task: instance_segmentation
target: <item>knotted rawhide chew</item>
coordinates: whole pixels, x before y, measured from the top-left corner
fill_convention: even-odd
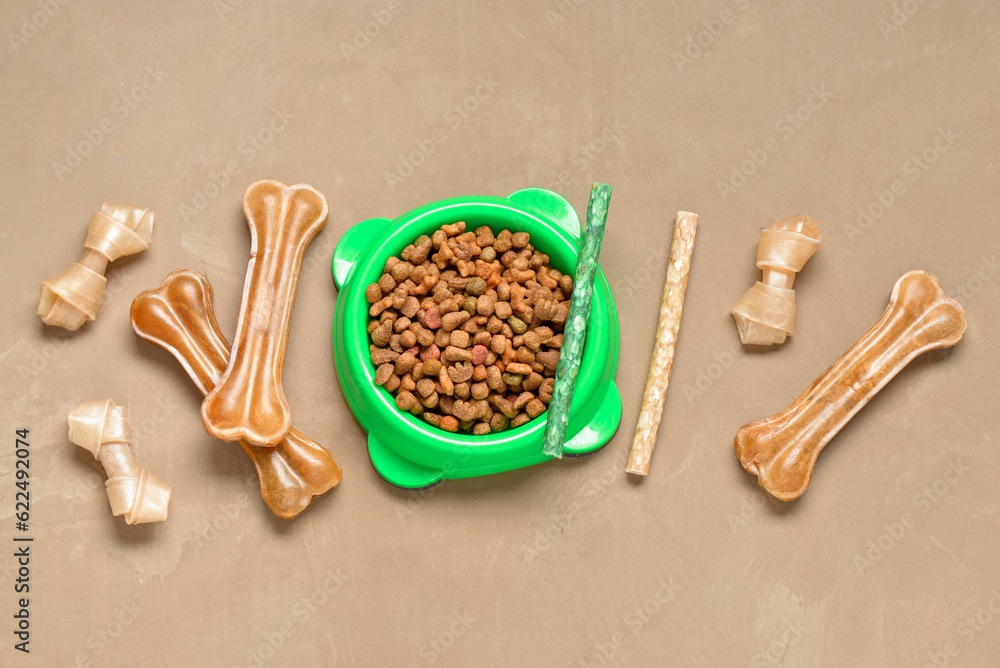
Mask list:
[[[133,328],[140,337],[164,348],[179,361],[203,394],[207,394],[214,386],[226,368],[230,355],[230,345],[221,332],[214,313],[211,285],[205,277],[195,271],[182,269],[170,273],[159,287],[139,294],[133,301],[130,313]],[[336,486],[342,478],[342,471],[327,450],[293,428],[277,446],[257,446],[242,440],[240,444],[253,463],[259,477],[261,497],[276,516],[286,519],[293,517],[309,506],[313,498]]]
[[[257,445],[275,445],[281,442],[292,426],[290,409],[282,388],[282,377],[288,332],[304,250],[326,223],[329,206],[324,195],[306,183],[291,186],[269,179],[252,183],[244,193],[243,207],[251,235],[251,251],[244,286],[242,303],[228,365],[218,382],[205,398],[201,411],[203,423],[209,434],[222,441],[244,440]]]
[[[80,403],[71,409],[68,419],[70,441],[90,451],[102,464],[107,474],[106,489],[114,516],[124,515],[127,525],[162,521],[166,519],[171,488],[153,475],[145,467],[139,468],[130,445],[131,433],[123,408],[110,399]]]
[[[782,343],[794,332],[795,294],[792,288],[796,275],[820,246],[821,240],[819,225],[815,219],[804,215],[797,215],[774,222],[769,228],[762,230],[757,253],[757,267],[763,270],[763,277],[748,291],[731,311],[736,321],[742,343],[754,345],[769,345]]]
[[[58,326],[76,332],[87,320],[94,320],[102,301],[106,283],[105,272],[108,264],[121,257],[138,253],[146,249],[151,238],[154,216],[151,210],[127,204],[103,203],[101,211],[92,213],[82,258],[61,273],[42,282],[40,299],[37,313],[47,325]]]
[[[543,453],[561,459],[568,424],[573,393],[585,342],[594,284],[604,234],[609,202],[612,190],[607,184],[595,183],[592,188],[574,279],[573,290],[564,331],[564,342],[560,351],[552,398],[550,402],[543,442]]]

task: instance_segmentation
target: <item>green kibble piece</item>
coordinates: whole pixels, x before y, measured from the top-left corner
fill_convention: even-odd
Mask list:
[[[496,250],[491,246],[490,246],[483,249],[479,257],[485,262],[489,263],[493,262],[496,258]]]
[[[508,324],[514,332],[516,334],[524,334],[527,329],[527,325],[521,320],[515,316],[511,316],[507,321]]]
[[[505,372],[502,374],[502,378],[505,384],[509,386],[513,386],[521,384],[523,380],[523,376],[519,374]]]
[[[426,235],[421,235],[414,241],[413,246],[416,247],[420,246],[428,241],[430,241],[430,237]]]
[[[466,286],[466,294],[473,296],[478,297],[484,294],[488,288],[486,281],[482,278],[478,276],[470,279]]]
[[[475,315],[477,312],[477,306],[478,302],[476,297],[470,295],[465,298],[463,309],[471,315]]]

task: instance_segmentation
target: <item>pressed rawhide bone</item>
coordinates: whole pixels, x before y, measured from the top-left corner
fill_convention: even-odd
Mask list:
[[[251,234],[251,253],[244,285],[243,298],[229,363],[217,385],[205,398],[201,410],[203,422],[209,434],[222,441],[246,440],[259,445],[277,445],[291,429],[291,413],[282,388],[282,375],[288,330],[302,258],[306,247],[327,222],[328,204],[323,194],[307,184],[288,186],[274,180],[262,180],[250,185],[244,193],[243,206]]]
[[[140,468],[137,464],[130,445],[130,427],[123,408],[111,400],[84,402],[73,407],[68,418],[68,435],[71,442],[90,451],[103,465],[108,477],[106,489],[114,517],[123,514],[128,525],[162,521],[166,519],[171,488],[153,475],[144,467]]]
[[[672,368],[695,239],[698,219],[697,215],[689,212],[678,212],[676,220],[659,315],[656,338],[644,395],[626,471],[633,474],[644,475],[648,473],[652,453],[655,446]]]
[[[215,386],[229,359],[230,348],[217,323],[212,305],[212,289],[207,279],[199,273],[189,270],[177,270],[168,275],[159,288],[140,293],[133,301],[130,314],[133,328],[140,337],[164,348],[178,360],[204,395]],[[342,477],[342,471],[325,448],[291,428],[283,441],[274,447],[253,445],[244,441],[239,442],[252,461],[259,478],[262,498],[275,515],[287,519],[295,516],[309,505],[313,497],[321,495],[338,484]]]
[[[782,344],[788,336],[794,333],[795,294],[792,288],[796,275],[821,244],[819,225],[815,219],[802,215],[796,215],[776,222],[761,232],[757,255],[757,267],[763,270],[762,281],[758,281],[741,299],[731,312],[735,319],[742,343],[756,345]]]
[[[817,457],[825,446],[851,418],[890,380],[915,357],[926,351],[956,345],[966,330],[966,315],[961,305],[945,295],[937,279],[924,271],[912,271],[903,275],[894,286],[888,307],[879,321],[870,329],[799,397],[788,408],[772,417],[743,425],[735,437],[736,456],[746,470],[757,475],[761,485],[776,498],[786,501],[798,498],[808,486]]]
[[[137,253],[146,249],[151,238],[154,216],[151,210],[127,204],[103,203],[101,211],[92,213],[81,259],[59,274],[42,282],[40,299],[37,311],[45,324],[76,331],[88,320],[94,320],[102,301],[106,283],[104,275],[108,264],[121,257]]]

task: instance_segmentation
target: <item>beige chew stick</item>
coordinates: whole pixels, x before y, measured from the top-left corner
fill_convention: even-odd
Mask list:
[[[655,446],[673,362],[697,228],[697,214],[681,211],[677,215],[659,316],[655,343],[642,404],[627,467],[627,472],[644,476],[648,473],[652,453]]]

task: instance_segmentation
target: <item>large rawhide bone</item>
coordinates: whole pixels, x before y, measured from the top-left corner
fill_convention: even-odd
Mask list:
[[[90,451],[102,464],[107,474],[106,489],[114,516],[124,515],[127,525],[162,521],[167,518],[171,488],[153,475],[144,467],[138,466],[130,445],[131,435],[128,420],[124,413],[124,409],[111,400],[84,402],[73,407],[68,418],[68,437],[71,442]]]
[[[246,276],[241,309],[228,366],[215,387],[205,398],[201,411],[206,430],[215,438],[225,441],[246,440],[254,444],[274,445],[280,442],[291,428],[291,413],[282,388],[282,375],[288,330],[302,258],[306,247],[327,222],[328,206],[325,196],[309,185],[299,184],[290,187],[274,180],[262,180],[250,185],[244,193],[243,206],[251,234],[251,253]]]
[[[106,283],[105,272],[109,263],[121,257],[138,253],[146,249],[151,238],[154,216],[151,210],[127,204],[103,203],[101,211],[92,213],[81,259],[59,274],[42,282],[37,313],[46,325],[59,326],[75,332],[88,320],[94,320],[102,302]]]
[[[747,291],[731,312],[736,322],[742,344],[770,345],[783,343],[787,336],[794,333],[795,293],[792,288],[796,275],[820,246],[821,240],[818,222],[809,216],[797,215],[777,221],[761,232],[756,264],[763,272],[762,279]]]
[[[817,457],[825,446],[854,415],[880,391],[884,385],[912,360],[923,352],[955,345],[961,340],[966,328],[966,315],[961,305],[945,295],[937,279],[924,271],[912,271],[903,275],[894,286],[888,307],[879,321],[870,329],[799,397],[788,408],[772,417],[745,424],[735,436],[735,452],[746,471],[757,475],[761,485],[776,498],[786,502],[802,495],[810,481]]]
[[[217,324],[212,303],[212,287],[204,276],[191,270],[176,270],[167,276],[159,288],[140,293],[133,301],[130,314],[133,328],[140,337],[165,349],[179,361],[203,394],[207,394],[216,384],[226,367],[230,353],[230,347]],[[342,477],[342,471],[325,448],[291,428],[283,441],[274,447],[253,445],[244,441],[239,442],[253,463],[260,481],[261,497],[276,516],[287,519],[295,516],[309,505],[313,497],[321,495],[338,484]]]

